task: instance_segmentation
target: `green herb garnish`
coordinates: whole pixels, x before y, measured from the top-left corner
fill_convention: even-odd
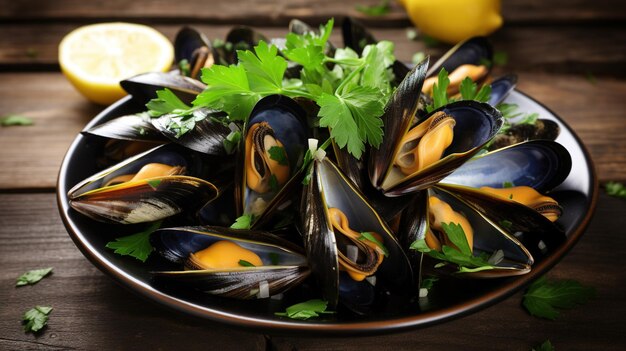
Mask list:
[[[276,312],[275,315],[282,316],[294,319],[306,320],[310,318],[317,317],[321,314],[329,314],[336,313],[333,311],[326,311],[328,302],[323,300],[318,299],[314,299],[308,301],[296,304],[286,308],[286,312]]]
[[[626,188],[622,183],[609,181],[605,185],[605,190],[608,195],[622,198],[626,199]]]
[[[286,152],[284,148],[279,146],[271,146],[268,151],[270,158],[271,159],[277,162],[281,165],[287,166],[288,165],[288,161]]]
[[[515,186],[513,182],[509,181],[506,181],[502,183],[502,188],[511,188]]]
[[[153,223],[145,230],[132,235],[118,238],[113,241],[107,243],[106,247],[110,249],[114,249],[116,254],[131,256],[143,262],[145,262],[150,254],[154,250],[149,240],[150,234],[159,228],[161,224],[161,220]]]
[[[512,227],[513,223],[511,221],[507,220],[502,220],[497,223],[502,227],[507,230],[510,230]]]
[[[458,266],[458,272],[474,272],[484,270],[495,269],[494,265],[488,262],[489,257],[485,254],[478,256],[474,256],[468,242],[463,229],[460,224],[450,223],[448,224],[442,223],[442,227],[448,238],[455,247],[442,245],[442,251],[440,252],[429,248],[424,239],[417,240],[411,244],[410,248],[427,254],[434,258],[445,262],[434,266],[439,268],[447,263],[452,263]]]
[[[586,303],[588,299],[595,295],[595,289],[590,287],[586,287],[574,280],[552,281],[548,281],[545,277],[541,277],[529,287],[523,299],[523,305],[530,314],[537,317],[554,320],[559,314],[558,309],[570,309],[580,304]]]
[[[421,283],[420,284],[420,288],[430,290],[435,285],[433,284],[439,280],[439,278],[434,276],[429,276],[429,277],[422,279]]]
[[[250,229],[252,224],[254,220],[254,215],[250,214],[244,214],[236,219],[234,223],[230,226],[230,228],[237,229]]]
[[[184,76],[190,76],[191,72],[191,69],[189,61],[187,59],[183,59],[178,62],[178,66],[180,71],[180,74]]]
[[[391,9],[390,4],[390,0],[382,0],[379,4],[370,6],[362,5],[356,5],[355,8],[358,11],[366,15],[371,16],[381,16],[385,15],[389,13]]]
[[[377,239],[371,232],[361,232],[359,237],[358,240],[367,240],[374,243],[378,247],[381,249],[385,257],[389,257],[389,251],[382,242]]]
[[[508,55],[506,52],[502,51],[495,51],[493,55],[493,59],[492,63],[495,65],[499,66],[503,66],[507,64],[508,60]]]
[[[477,84],[473,82],[470,77],[466,77],[461,83],[459,89],[461,94],[462,100],[473,100],[481,102],[488,102],[491,94],[491,86],[486,84],[482,86],[480,90],[477,91]]]
[[[6,127],[11,126],[29,126],[34,124],[32,120],[30,118],[23,116],[12,114],[11,115],[7,115],[2,117],[0,117],[0,126]]]
[[[53,268],[49,267],[50,268],[31,270],[24,273],[19,277],[17,279],[16,283],[16,287],[27,285],[31,285],[35,284],[52,272]]]
[[[277,178],[275,174],[271,174],[269,178],[269,186],[272,192],[277,192],[281,189],[280,188]]]
[[[156,190],[161,183],[162,181],[162,179],[151,179],[153,180],[148,180],[146,181],[149,186]]]
[[[239,265],[243,267],[256,267],[255,265],[245,260],[240,259],[238,262]]]
[[[269,258],[272,265],[278,265],[279,263],[279,255],[276,253],[272,253],[274,252],[270,253],[269,254]]]
[[[537,347],[532,349],[532,351],[555,351],[555,349],[550,341],[551,340],[545,340],[541,345]]]
[[[412,57],[412,63],[416,65],[417,64],[423,61],[426,57],[426,55],[422,52],[416,52]]]
[[[31,332],[35,333],[42,329],[42,328],[46,326],[49,316],[49,315],[53,308],[48,306],[37,306],[25,312],[23,318],[24,330],[27,332]]]
[[[223,142],[224,148],[227,154],[233,154],[236,149],[241,139],[242,135],[240,131],[231,131],[228,135],[224,140]]]
[[[432,37],[426,35],[422,35],[422,39],[424,43],[427,47],[434,47],[438,45],[439,45],[439,41],[436,39]]]
[[[168,128],[177,130],[179,136],[194,126],[189,121],[194,110],[200,108],[210,108],[226,112],[228,121],[245,121],[256,103],[263,97],[274,94],[305,98],[315,101],[320,108],[318,116],[320,127],[329,127],[332,138],[340,148],[346,148],[355,158],[360,158],[367,144],[377,148],[382,140],[382,113],[392,91],[391,82],[393,78],[390,67],[395,61],[392,42],[385,41],[365,46],[360,57],[351,49],[336,49],[334,57],[326,56],[327,42],[335,22],[331,20],[320,28],[319,34],[309,32],[302,34],[289,33],[286,37],[285,47],[279,56],[277,48],[262,41],[253,50],[237,51],[238,64],[229,66],[215,65],[203,69],[201,79],[208,86],[193,102],[193,107],[188,107],[170,94],[161,94],[147,105],[152,116],[159,116],[166,113],[177,115],[179,119],[169,115],[172,121],[185,124],[179,127],[171,124]],[[301,65],[300,79],[285,79],[287,59]]]

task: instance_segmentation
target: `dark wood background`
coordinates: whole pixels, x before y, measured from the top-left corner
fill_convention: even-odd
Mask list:
[[[474,350],[527,350],[549,338],[558,350],[623,350],[626,346],[626,288],[624,274],[626,239],[626,200],[607,197],[602,189],[595,217],[579,243],[548,275],[556,279],[574,279],[596,288],[597,297],[585,305],[563,313],[556,322],[530,317],[521,307],[521,293],[483,311],[441,325],[392,335],[354,338],[304,338],[253,333],[186,316],[141,299],[117,285],[88,262],[74,246],[62,225],[56,206],[54,191],[58,169],[69,144],[82,127],[103,108],[84,101],[59,72],[56,47],[67,32],[85,23],[119,20],[151,24],[171,38],[183,24],[192,24],[212,38],[223,37],[232,24],[253,24],[269,36],[284,35],[287,22],[294,17],[313,23],[355,14],[355,4],[374,4],[377,0],[309,1],[298,0],[160,1],[136,0],[83,1],[20,1],[0,0],[0,116],[13,113],[33,118],[35,126],[0,128],[0,350],[133,349],[183,349],[340,350],[387,349]],[[581,137],[593,157],[601,184],[611,180],[626,181],[626,12],[622,0],[526,0],[504,0],[505,26],[492,37],[496,50],[508,53],[508,63],[498,71],[515,71],[520,77],[519,89],[532,96],[559,114]],[[398,58],[409,61],[415,51],[423,51],[436,57],[448,49],[444,46],[425,47],[422,41],[408,41],[405,29],[411,24],[399,6],[393,3],[392,13],[380,18],[363,18],[378,38],[394,40]],[[37,304],[54,306],[47,329],[38,336],[23,333],[20,321],[23,312]],[[37,285],[14,289],[15,278],[28,269],[54,266],[54,274]]]

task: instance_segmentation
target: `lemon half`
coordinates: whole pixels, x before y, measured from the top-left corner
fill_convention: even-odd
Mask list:
[[[61,70],[78,91],[88,99],[99,104],[110,104],[126,95],[120,85],[119,81],[141,73],[159,71],[168,71],[174,59],[174,51],[171,42],[164,36],[153,28],[142,25],[127,23],[102,23],[80,27],[65,36],[59,46],[59,61]]]

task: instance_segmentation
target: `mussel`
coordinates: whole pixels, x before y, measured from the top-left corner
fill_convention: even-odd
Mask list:
[[[176,63],[180,65],[186,63],[188,66],[186,70],[181,70],[181,74],[187,73],[186,75],[195,79],[200,79],[201,69],[212,66],[215,62],[212,46],[206,36],[195,29],[190,27],[183,27],[177,34],[174,41],[175,57]]]
[[[409,292],[413,285],[413,274],[408,259],[385,222],[374,210],[363,195],[345,175],[327,158],[320,160],[314,160],[310,182],[305,188],[301,204],[302,228],[305,246],[310,262],[312,273],[317,280],[323,296],[333,307],[340,301],[354,311],[364,313],[373,301],[376,290],[391,290],[400,294]]]
[[[299,247],[270,233],[246,230],[238,230],[220,227],[207,226],[203,227],[187,227],[160,229],[151,234],[151,242],[158,254],[170,261],[182,265],[185,270],[152,272],[158,277],[171,280],[211,294],[240,299],[266,298],[284,292],[303,281],[309,274],[306,258]]]
[[[137,155],[87,178],[72,188],[68,193],[71,207],[89,217],[99,221],[128,224],[154,221],[171,216],[186,210],[196,209],[220,195],[217,186],[206,180],[213,174],[217,173],[203,155],[185,149],[174,144],[167,144]]]
[[[239,180],[236,184],[237,202],[240,214],[252,215],[255,222],[261,219],[268,209],[270,213],[283,204],[293,187],[298,185],[302,175],[302,165],[304,154],[308,148],[306,115],[296,102],[287,97],[275,95],[260,100],[252,111],[242,142],[242,149],[239,154],[243,156],[239,164]]]
[[[121,81],[120,84],[125,91],[140,101],[147,102],[151,99],[158,97],[156,92],[165,88],[169,89],[186,104],[190,104],[196,97],[200,93],[207,87],[203,83],[194,79],[188,77],[182,76],[175,72],[164,73],[160,72],[152,72],[138,75]]]

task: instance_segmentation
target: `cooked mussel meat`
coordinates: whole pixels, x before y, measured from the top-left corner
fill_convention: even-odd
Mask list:
[[[155,231],[151,236],[151,243],[162,257],[181,266],[185,270],[153,272],[159,277],[175,281],[211,294],[241,299],[266,298],[284,292],[298,284],[309,275],[306,258],[299,247],[270,233],[210,226],[203,227],[186,227],[162,229]]]

